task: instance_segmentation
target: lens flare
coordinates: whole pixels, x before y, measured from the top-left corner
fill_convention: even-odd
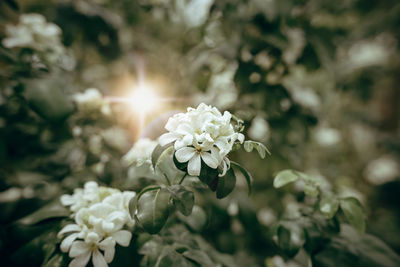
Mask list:
[[[151,87],[144,85],[142,85],[133,91],[132,95],[130,97],[130,102],[134,110],[140,113],[147,113],[154,109],[158,106],[159,101],[159,97],[158,96]]]

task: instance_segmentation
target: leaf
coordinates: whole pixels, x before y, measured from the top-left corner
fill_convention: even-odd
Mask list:
[[[233,190],[236,184],[236,177],[234,172],[232,168],[227,171],[227,172],[223,177],[219,177],[218,179],[218,183],[216,193],[217,198],[219,198],[220,199],[225,197],[230,194]]]
[[[196,262],[202,266],[215,266],[215,265],[210,258],[206,253],[200,250],[188,249],[190,250],[185,251],[182,255],[187,258]]]
[[[319,203],[319,209],[327,219],[330,219],[334,217],[339,207],[339,202],[337,198],[332,196],[324,196]]]
[[[311,184],[305,184],[304,187],[304,192],[307,196],[316,197],[320,194],[319,193],[318,189],[315,185]]]
[[[212,191],[216,191],[218,182],[219,182],[218,171],[217,169],[213,169],[209,167],[202,161],[202,165],[200,174],[198,178],[200,179],[200,181],[208,185],[208,186]]]
[[[357,199],[352,197],[348,197],[340,200],[340,207],[344,214],[348,222],[361,233],[365,233],[366,223],[366,216],[363,208],[361,204]]]
[[[171,185],[173,183],[178,183],[181,178],[186,174],[182,171],[178,169],[175,165],[173,160],[174,154],[175,151],[173,146],[170,146],[163,151],[157,160],[155,170],[162,176],[166,179],[168,185]]]
[[[289,257],[294,257],[297,253],[300,247],[300,245],[293,242],[291,241],[293,240],[291,231],[285,227],[281,225],[277,228],[278,245]]]
[[[168,188],[170,192],[175,204],[177,208],[183,215],[187,216],[191,214],[192,212],[193,207],[194,203],[194,193],[191,191],[187,190],[184,186],[180,185],[174,185]]]
[[[253,178],[251,174],[243,167],[239,164],[235,162],[231,161],[231,165],[236,168],[242,173],[246,180],[248,186],[249,192],[249,196],[251,193],[253,181]]]
[[[129,211],[132,218],[135,216],[135,213],[137,209],[137,202],[141,195],[149,191],[155,190],[161,188],[159,185],[152,185],[145,187],[142,191],[130,200],[129,205]]]
[[[251,141],[252,140],[248,140],[244,142],[244,147],[245,151],[250,152],[255,148],[257,151],[259,155],[262,159],[264,159],[266,155],[266,153],[271,154],[269,150],[267,149],[265,145],[259,142]]]
[[[139,222],[143,227],[146,231],[152,234],[158,233],[162,228],[167,220],[169,215],[169,211],[168,207],[171,196],[167,189],[161,188],[145,191],[137,200],[137,212],[136,216]]]
[[[171,144],[165,146],[161,146],[158,144],[153,151],[151,157],[152,165],[154,169],[158,160],[158,159],[161,155],[167,148],[171,147]]]
[[[41,117],[47,120],[54,122],[62,121],[72,113],[74,109],[74,105],[70,99],[63,90],[65,87],[60,80],[54,77],[50,77],[46,79],[38,79],[30,81],[26,83],[26,90],[25,95],[32,109],[36,111]]]
[[[187,267],[191,266],[195,266],[194,264],[187,260],[180,254],[174,250],[171,246],[165,246],[162,251],[155,266],[156,267],[163,267],[178,266]]]
[[[192,211],[192,213],[188,216],[184,216],[178,213],[178,215],[179,219],[185,223],[193,230],[199,232],[204,228],[207,222],[207,216],[205,212],[200,206],[194,205]]]
[[[252,151],[254,147],[251,141],[245,141],[244,144],[244,148],[246,152],[250,152]]]
[[[23,218],[18,221],[19,223],[27,225],[34,224],[38,223],[47,219],[61,217],[65,217],[69,216],[70,212],[67,208],[62,205],[58,199],[57,199],[29,215]]]
[[[284,186],[290,183],[297,181],[299,177],[293,170],[283,170],[278,173],[274,179],[273,185],[275,188],[279,188]]]

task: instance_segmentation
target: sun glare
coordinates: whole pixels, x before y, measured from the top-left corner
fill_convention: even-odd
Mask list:
[[[149,86],[144,85],[135,89],[130,97],[130,101],[133,109],[138,112],[141,113],[146,113],[152,110],[157,107],[159,100],[159,98],[152,88]]]

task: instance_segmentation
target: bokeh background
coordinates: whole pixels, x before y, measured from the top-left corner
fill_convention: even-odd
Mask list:
[[[400,30],[400,5],[399,1],[325,0],[117,0],[8,0],[0,2],[0,40],[6,37],[5,25],[17,23],[20,15],[26,13],[38,13],[61,28],[62,54],[56,63],[42,62],[29,53],[0,46],[0,218],[2,225],[0,248],[18,263],[20,255],[31,260],[32,266],[41,264],[43,258],[35,257],[47,239],[36,239],[48,226],[25,227],[15,226],[15,222],[65,193],[91,179],[115,187],[140,188],[140,170],[130,171],[120,160],[140,137],[158,138],[167,117],[172,113],[203,102],[229,111],[245,121],[247,137],[265,144],[272,154],[263,160],[254,154],[235,152],[232,157],[248,169],[254,176],[254,191],[248,198],[245,182],[240,184],[231,197],[222,201],[204,197],[199,201],[212,209],[214,215],[201,233],[217,250],[234,256],[240,266],[285,266],[284,259],[275,257],[278,253],[267,231],[287,212],[296,212],[297,203],[305,197],[294,187],[277,190],[272,187],[273,176],[282,169],[291,168],[306,172],[319,179],[324,187],[343,196],[354,196],[364,205],[367,215],[367,232],[380,238],[396,252],[400,253],[400,103]],[[78,110],[72,96],[88,88],[97,88],[109,102],[110,115]],[[141,81],[157,96],[140,102],[111,101],[128,98]]]

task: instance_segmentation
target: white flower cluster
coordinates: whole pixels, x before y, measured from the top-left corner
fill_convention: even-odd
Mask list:
[[[222,170],[221,176],[225,175],[226,171],[230,168],[230,160],[226,157],[231,150],[236,141],[243,143],[244,139],[244,135],[235,131],[231,123],[232,115],[227,111],[222,115],[217,108],[202,103],[195,109],[189,107],[186,113],[182,113],[176,114],[169,119],[165,127],[169,132],[164,134],[158,139],[161,146],[174,142],[175,154],[176,159],[181,163],[188,162],[188,171],[189,175],[196,176],[200,175],[202,161],[211,168],[215,169],[221,166]]]
[[[104,115],[109,115],[111,112],[111,110],[108,102],[104,100],[103,96],[102,95],[98,89],[94,88],[88,88],[82,93],[78,93],[72,96],[77,105],[79,110],[90,113],[91,112],[100,110]]]
[[[16,25],[6,25],[6,31],[7,37],[2,42],[4,46],[8,48],[19,47],[24,47],[33,49],[42,52],[47,52],[51,55],[57,57],[65,50],[60,40],[61,30],[58,26],[52,23],[46,22],[46,19],[41,14],[32,14],[24,14],[20,16],[19,23]]]
[[[109,263],[113,260],[115,252],[115,245],[128,246],[132,236],[130,231],[124,230],[125,226],[130,227],[134,227],[134,221],[130,215],[128,206],[131,199],[135,196],[135,192],[128,191],[122,192],[117,189],[99,186],[96,182],[91,181],[86,183],[83,188],[76,189],[72,195],[65,195],[61,196],[61,203],[65,206],[69,206],[72,213],[75,223],[66,225],[58,234],[59,238],[66,234],[70,234],[61,242],[60,249],[65,253],[69,252],[69,256],[73,259],[69,265],[71,267],[83,267],[87,265],[92,256],[92,262],[94,267],[107,267]],[[100,251],[104,251],[104,255]]]

